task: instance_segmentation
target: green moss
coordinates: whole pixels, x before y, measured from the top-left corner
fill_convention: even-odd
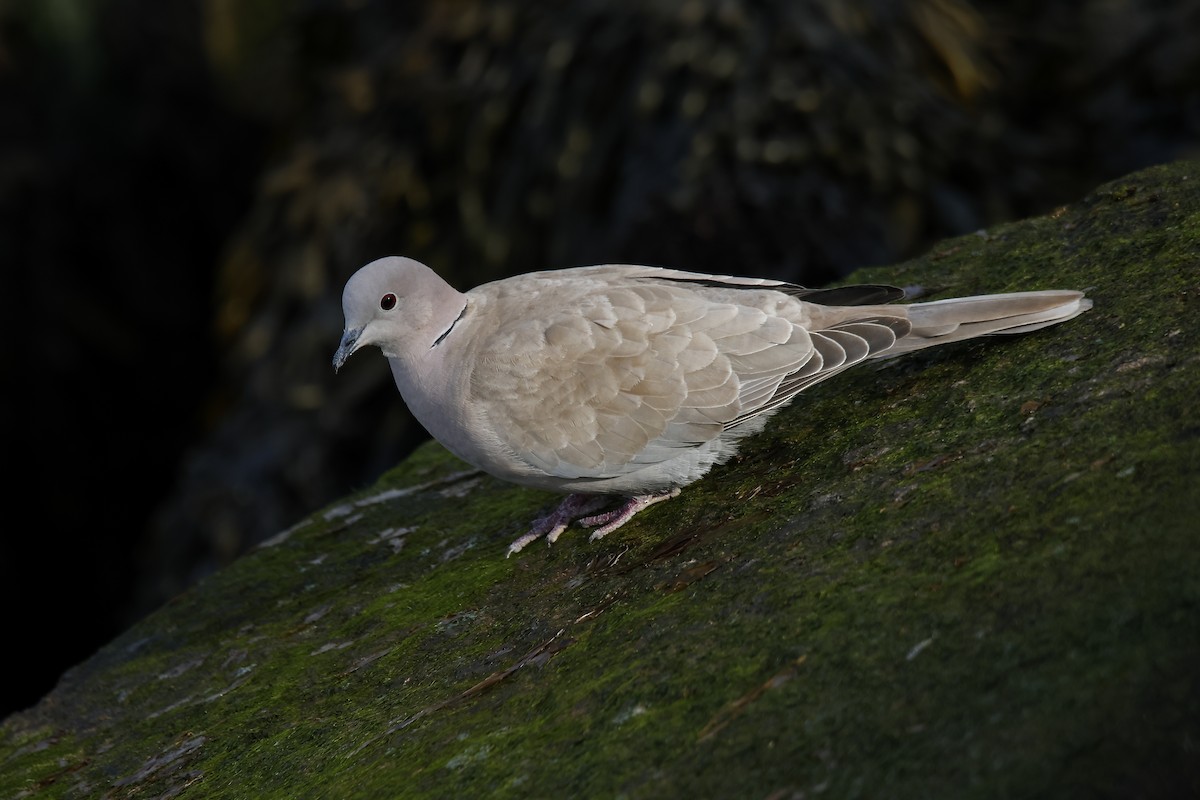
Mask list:
[[[368,490],[296,527],[146,619],[74,670],[42,704],[0,726],[0,797],[187,796],[214,798],[526,796],[1176,796],[1200,791],[1200,661],[1197,514],[1200,509],[1200,328],[1200,169],[1183,163],[1130,175],[1056,215],[946,242],[916,262],[864,271],[853,279],[924,285],[936,296],[1048,287],[1086,287],[1097,306],[1081,319],[1027,336],[962,344],[847,373],[806,393],[737,459],[597,544],[578,531],[505,560],[504,548],[553,497],[475,475],[436,445],[425,446]]]

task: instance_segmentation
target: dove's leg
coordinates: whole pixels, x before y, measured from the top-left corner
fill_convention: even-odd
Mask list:
[[[586,527],[596,527],[590,537],[591,542],[599,539],[619,528],[640,511],[654,504],[676,497],[681,491],[678,487],[669,492],[656,495],[637,496],[630,498],[620,507],[612,511],[580,519],[580,524]]]
[[[534,521],[529,531],[511,543],[507,555],[515,554],[532,542],[545,536],[548,544],[552,544],[575,518],[593,512],[604,504],[607,500],[606,496],[581,494],[569,494],[553,512]]]

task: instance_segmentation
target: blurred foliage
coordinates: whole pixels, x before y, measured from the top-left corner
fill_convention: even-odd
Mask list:
[[[225,241],[248,208],[264,152],[261,134],[252,121],[232,113],[211,85],[193,6],[130,0],[0,2],[0,314],[9,346],[0,350],[6,390],[0,394],[0,433],[10,470],[5,485],[13,507],[29,510],[30,520],[0,538],[0,603],[10,610],[14,674],[0,699],[0,710],[39,698],[63,669],[127,626],[140,575],[136,554],[154,507],[170,492],[182,451],[204,434],[197,409],[215,381],[218,354],[210,334],[215,268]]]

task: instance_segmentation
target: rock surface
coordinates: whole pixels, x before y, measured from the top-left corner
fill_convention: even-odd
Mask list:
[[[0,723],[0,797],[173,797],[716,796],[1177,797],[1200,791],[1199,573],[1200,451],[1200,163],[1180,163],[1133,174],[1056,213],[949,241],[908,264],[857,272],[849,280],[924,285],[931,297],[1049,287],[1086,289],[1097,306],[1078,320],[1025,337],[954,346],[847,373],[804,394],[734,461],[596,545],[577,531],[506,561],[504,547],[553,496],[504,485],[467,469],[434,444],[426,445],[370,489],[310,517],[180,596],[75,668],[39,705]]]

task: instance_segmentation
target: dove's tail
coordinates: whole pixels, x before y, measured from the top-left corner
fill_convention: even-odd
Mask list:
[[[1039,291],[964,297],[904,305],[912,327],[910,332],[880,355],[887,357],[927,347],[993,334],[1012,334],[1029,332],[1071,319],[1092,307],[1092,301],[1084,297],[1083,292],[1068,290]]]

